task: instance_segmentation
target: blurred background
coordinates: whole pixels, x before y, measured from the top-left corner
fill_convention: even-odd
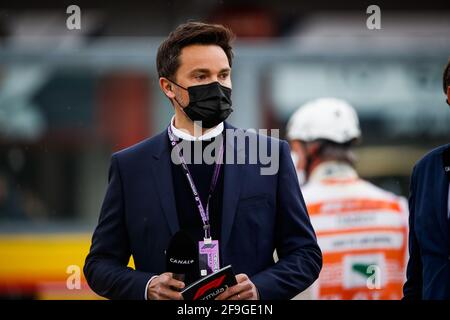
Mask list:
[[[377,2],[381,10],[381,30],[369,30],[366,25],[369,2],[357,1],[340,2],[287,0],[229,1],[210,0],[156,1],[137,2],[129,1],[39,1],[34,4],[15,2],[0,7],[0,298],[25,299],[83,299],[98,298],[88,287],[81,272],[107,185],[110,154],[157,133],[166,127],[172,114],[172,106],[159,90],[155,64],[157,48],[164,37],[180,23],[195,20],[226,24],[237,34],[232,78],[234,112],[229,121],[240,128],[278,128],[283,139],[287,120],[297,107],[308,100],[324,96],[340,97],[347,100],[358,110],[364,139],[357,150],[359,160],[357,169],[361,176],[386,189],[407,197],[410,173],[415,162],[429,150],[450,140],[450,113],[442,91],[442,71],[450,56],[450,1],[429,1],[417,4],[411,1]],[[68,17],[67,6],[77,4],[81,10],[81,30],[69,30],[66,24]]]

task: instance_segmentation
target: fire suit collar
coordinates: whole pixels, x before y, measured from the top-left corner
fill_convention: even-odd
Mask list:
[[[358,175],[354,168],[348,164],[343,162],[332,161],[328,161],[320,164],[313,170],[309,178],[309,182],[318,182],[331,179],[332,180],[350,180],[357,179]]]

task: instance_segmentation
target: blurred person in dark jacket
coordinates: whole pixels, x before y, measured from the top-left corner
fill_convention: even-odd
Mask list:
[[[450,143],[433,150],[423,157],[415,166],[412,173],[410,188],[409,208],[410,212],[409,221],[410,230],[409,235],[409,249],[410,257],[407,269],[407,279],[403,289],[405,299],[419,299],[450,300],[450,191],[449,187],[450,177]],[[447,103],[450,104],[450,59],[443,73],[443,88]]]

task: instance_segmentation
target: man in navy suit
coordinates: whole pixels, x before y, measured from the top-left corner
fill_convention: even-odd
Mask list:
[[[238,284],[228,289],[216,299],[289,299],[310,286],[318,277],[322,264],[322,258],[297,180],[288,145],[285,141],[239,130],[224,122],[231,112],[231,68],[233,56],[230,43],[233,37],[232,31],[222,26],[189,21],[175,29],[158,49],[157,64],[161,89],[173,105],[175,114],[166,130],[159,134],[112,156],[108,187],[84,269],[84,273],[91,288],[100,295],[112,299],[182,299],[179,289],[187,285],[166,271],[165,251],[172,236],[180,229],[186,232],[196,241],[216,241],[221,268],[231,263]],[[276,169],[267,174],[263,174],[267,161],[248,161],[252,156],[248,148],[252,140],[266,146]],[[206,151],[212,144],[215,162],[191,162],[191,157],[178,149],[180,144]],[[134,259],[135,270],[127,267],[131,255]],[[276,248],[280,260],[276,264],[272,256]]]
[[[407,269],[407,280],[403,289],[405,299],[429,299],[450,300],[450,192],[449,188],[450,176],[450,143],[432,151],[417,163],[412,173],[409,204],[410,210],[409,226],[410,224],[409,245],[410,256]],[[443,80],[444,92],[447,96],[447,103],[450,104],[450,60],[444,71]]]

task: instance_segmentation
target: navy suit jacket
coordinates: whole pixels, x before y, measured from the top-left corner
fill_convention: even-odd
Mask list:
[[[256,286],[262,299],[288,299],[303,291],[317,279],[322,265],[322,257],[297,180],[288,145],[285,141],[277,140],[279,159],[279,171],[273,175],[260,175],[261,164],[248,164],[248,147],[242,148],[228,139],[226,143],[226,152],[245,160],[245,164],[225,164],[222,168],[224,172],[224,187],[220,245],[222,265],[232,264],[235,273],[246,273]],[[147,282],[151,277],[165,272],[165,251],[173,234],[179,230],[172,180],[170,157],[171,151],[166,130],[158,135],[112,155],[109,176],[109,183],[97,226],[93,234],[91,247],[85,263],[84,272],[90,287],[99,295],[113,299],[143,299]],[[253,134],[270,145],[273,138]],[[135,264],[135,270],[127,267],[131,254]],[[273,249],[277,249],[279,260],[276,264],[273,259]],[[240,134],[245,132],[225,124],[225,129],[231,129]]]
[[[445,174],[443,157],[450,144],[438,148],[432,151],[419,161],[414,168],[411,180],[409,204],[410,212],[409,223],[410,227],[409,242],[409,250],[410,256],[407,269],[407,280],[404,286],[404,299],[450,299],[450,242],[448,212],[448,196],[449,180]]]

